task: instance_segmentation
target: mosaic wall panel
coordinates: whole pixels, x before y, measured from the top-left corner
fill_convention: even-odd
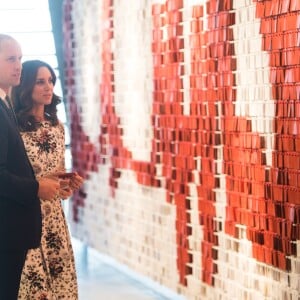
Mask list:
[[[74,167],[85,177],[85,185],[73,198],[72,217],[72,233],[102,252],[111,256],[138,272],[191,299],[289,299],[300,299],[300,81],[300,0],[152,0],[129,1],[121,0],[64,0],[65,66],[66,94],[71,121],[72,150]]]

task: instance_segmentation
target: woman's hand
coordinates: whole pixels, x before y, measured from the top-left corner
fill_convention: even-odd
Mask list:
[[[70,181],[69,187],[70,185],[70,187],[73,191],[79,189],[83,182],[83,178],[76,172],[74,172],[74,175],[69,179]]]
[[[42,199],[51,199],[58,195],[59,195],[60,188],[60,184],[58,180],[54,178],[42,177],[41,176],[38,180],[39,186],[38,193],[38,197]]]
[[[64,200],[68,199],[73,193],[73,190],[71,188],[67,187],[68,188],[60,188],[59,193],[60,198]]]
[[[72,195],[75,190],[79,189],[83,182],[83,178],[76,172],[67,173],[63,171],[59,171],[51,174],[48,174],[45,178],[56,181],[59,185],[59,187],[54,196],[58,196],[63,199],[67,199],[68,198]]]

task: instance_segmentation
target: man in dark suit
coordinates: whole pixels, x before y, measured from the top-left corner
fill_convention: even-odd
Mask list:
[[[45,178],[37,180],[34,175],[33,170],[27,156],[17,125],[13,110],[8,99],[11,87],[19,84],[21,71],[21,62],[22,54],[20,46],[17,41],[8,35],[0,34],[0,300],[17,300],[21,274],[28,249],[38,247],[40,243],[41,233],[41,211],[39,198],[44,198],[49,199],[59,192],[59,182],[53,179]]]

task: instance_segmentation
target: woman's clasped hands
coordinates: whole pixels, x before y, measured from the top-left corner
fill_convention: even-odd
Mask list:
[[[58,172],[38,179],[39,185],[39,191],[38,196],[43,199],[51,199],[58,196],[62,199],[67,199],[72,195],[75,190],[79,189],[83,182],[83,178],[76,172],[68,173],[62,172]]]

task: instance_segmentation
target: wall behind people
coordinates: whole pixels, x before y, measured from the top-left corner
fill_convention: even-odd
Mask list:
[[[134,270],[191,299],[298,299],[300,287],[300,170],[300,104],[299,24],[300,2],[296,0],[209,0],[144,0],[138,1],[112,0],[64,0],[65,89],[71,117],[72,149],[74,166],[86,179],[84,186],[73,198],[72,233],[91,246],[127,265]]]

